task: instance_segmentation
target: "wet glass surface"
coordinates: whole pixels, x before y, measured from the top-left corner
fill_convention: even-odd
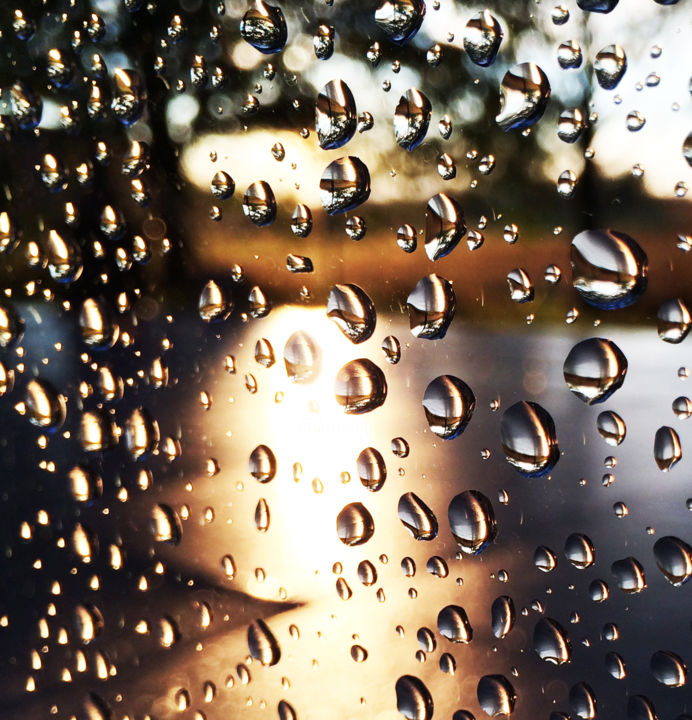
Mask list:
[[[92,720],[399,718],[679,718],[692,711],[689,687],[692,493],[687,474],[691,237],[688,185],[691,179],[689,8],[677,1],[490,2],[487,8],[449,0],[283,3],[192,0],[57,0],[0,7],[0,279],[0,588],[0,717]]]

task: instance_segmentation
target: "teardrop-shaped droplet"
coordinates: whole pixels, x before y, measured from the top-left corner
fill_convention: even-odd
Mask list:
[[[111,416],[103,409],[95,410],[82,413],[78,436],[83,450],[90,452],[102,452],[113,448],[117,445],[119,437],[115,424]]]
[[[334,27],[324,24],[320,24],[316,32],[313,36],[313,48],[316,57],[320,60],[327,60],[332,57],[334,50],[334,44],[335,32]]]
[[[198,310],[201,318],[208,323],[226,320],[232,309],[232,303],[228,302],[220,286],[213,280],[209,280],[203,288],[198,301]]]
[[[310,210],[306,205],[300,203],[296,205],[291,218],[290,224],[292,232],[297,236],[303,238],[308,237],[312,229],[312,214]]]
[[[17,244],[17,233],[15,223],[13,218],[7,211],[2,211],[0,214],[0,253],[9,253],[13,251]]]
[[[604,338],[590,338],[577,343],[570,351],[563,365],[563,375],[568,387],[577,398],[590,405],[603,402],[622,386],[628,367],[627,359],[615,343]]]
[[[384,459],[379,451],[371,447],[367,447],[359,455],[357,461],[358,475],[363,486],[372,492],[378,491],[383,485],[387,476],[387,471]]]
[[[510,293],[511,300],[517,303],[524,303],[533,301],[534,297],[534,287],[528,273],[522,268],[515,268],[508,273],[506,277]]]
[[[47,381],[38,379],[31,379],[26,387],[25,405],[28,419],[34,426],[50,431],[54,431],[64,423],[66,414],[66,406],[64,397],[56,391],[54,387]]]
[[[439,613],[437,619],[437,625],[439,633],[451,642],[467,644],[470,643],[473,637],[473,630],[467,616],[465,611],[462,607],[454,605],[447,605]]]
[[[470,421],[474,411],[476,399],[470,387],[459,378],[449,375],[443,375],[432,380],[425,390],[423,405],[427,421],[432,432],[441,438],[450,439],[457,437],[463,432]]]
[[[626,433],[626,426],[624,420],[616,413],[612,411],[604,411],[597,416],[597,428],[600,435],[606,443],[612,446],[617,446],[625,439]]]
[[[545,546],[540,546],[535,549],[533,561],[536,567],[543,572],[550,572],[555,569],[557,562],[556,554],[549,548]]]
[[[249,459],[249,471],[252,476],[261,483],[265,483],[269,482],[275,477],[276,471],[276,459],[273,453],[269,447],[265,445],[258,445],[251,453]]]
[[[425,246],[426,253],[429,259],[434,261],[446,256],[454,249],[466,232],[463,210],[457,202],[442,192],[429,199],[426,209],[426,223]]]
[[[356,546],[366,543],[372,536],[375,530],[373,518],[367,509],[362,503],[354,502],[344,507],[338,515],[336,523],[338,536],[342,543],[348,546]]]
[[[289,337],[284,348],[284,361],[287,375],[290,381],[296,384],[305,385],[310,384],[318,378],[321,372],[322,365],[321,352],[318,345],[310,335],[302,330],[298,330]]]
[[[233,194],[235,190],[235,183],[229,174],[224,171],[218,171],[212,178],[210,186],[213,197],[219,200],[224,200],[230,198]]]
[[[394,133],[396,142],[405,149],[411,151],[420,145],[427,133],[431,115],[431,104],[427,97],[421,92],[414,88],[410,88],[400,98],[395,110],[394,119]]]
[[[133,459],[137,460],[151,454],[157,449],[160,437],[158,423],[154,420],[146,409],[142,408],[135,408],[125,423],[125,443],[128,450]]]
[[[686,666],[682,659],[675,653],[668,651],[657,651],[651,656],[650,665],[652,674],[658,682],[667,687],[675,688],[684,686],[686,682]]]
[[[645,576],[643,566],[632,556],[616,561],[611,566],[611,572],[615,576],[618,587],[624,592],[628,594],[635,594],[641,592],[646,586]]]
[[[14,346],[20,341],[23,335],[25,326],[24,321],[14,307],[14,306],[7,303],[0,303],[0,347],[7,348]]]
[[[456,495],[450,502],[448,509],[448,517],[451,531],[454,538],[463,553],[473,555],[480,553],[494,540],[497,534],[497,526],[493,507],[489,499],[479,491],[469,490]]]
[[[366,166],[359,158],[352,156],[340,158],[330,163],[323,173],[320,182],[320,198],[325,211],[330,215],[334,215],[354,209],[366,201],[370,195],[370,176]]]
[[[495,60],[504,36],[499,21],[486,9],[472,17],[466,25],[463,40],[464,48],[470,59],[476,64],[482,67],[490,66]]]
[[[654,458],[657,465],[661,471],[666,472],[672,469],[682,459],[682,450],[679,436],[673,428],[666,426],[662,426],[656,432],[654,442]]]
[[[357,125],[357,113],[355,101],[348,85],[341,80],[332,80],[323,87],[317,98],[315,109],[315,125],[319,143],[323,149],[336,149],[347,143],[354,135]]]
[[[337,284],[330,291],[327,303],[327,315],[339,328],[345,336],[355,344],[363,342],[369,338],[375,330],[376,322],[376,314],[374,304],[367,294],[359,286],[352,284]]]
[[[258,181],[250,185],[245,192],[243,202],[243,212],[253,223],[259,227],[267,226],[272,224],[276,217],[277,208],[275,196],[269,184],[264,181]]]
[[[411,333],[416,337],[426,339],[440,339],[444,337],[454,316],[456,305],[456,299],[451,283],[444,278],[435,274],[429,274],[420,279],[407,298],[407,303]]]
[[[499,113],[495,119],[497,123],[505,132],[515,129],[524,129],[536,123],[542,116],[547,106],[551,91],[550,85],[547,77],[540,67],[533,63],[528,62],[514,65],[506,72],[500,87],[501,96]]]
[[[118,331],[117,326],[114,326],[104,305],[96,299],[90,298],[86,298],[83,302],[80,310],[79,319],[79,323],[82,340],[88,345],[100,348],[110,346],[118,336]]]
[[[437,535],[438,529],[438,522],[433,512],[418,496],[409,491],[400,497],[398,505],[398,516],[404,526],[416,540],[427,541],[434,539]]]
[[[631,695],[628,700],[627,705],[626,720],[658,720],[658,717],[651,701],[646,696],[640,695]],[[688,720],[689,716],[683,715],[678,716],[677,720]]]
[[[111,105],[111,109],[115,117],[125,126],[131,125],[140,118],[144,110],[146,102],[146,93],[142,78],[138,72],[132,69],[116,68],[113,73],[113,84],[114,88]]]
[[[388,36],[394,42],[403,44],[417,33],[423,21],[426,10],[425,0],[382,0],[375,12],[375,22]]]
[[[620,680],[624,679],[626,676],[626,669],[624,661],[618,653],[610,652],[605,655],[604,662],[606,671],[614,678]]]
[[[571,564],[578,569],[584,569],[593,565],[595,558],[595,552],[593,544],[586,534],[574,533],[567,537],[564,548],[565,555]]]
[[[151,519],[151,527],[154,540],[158,542],[165,542],[178,545],[182,537],[182,526],[181,521],[178,515],[170,506],[163,504],[157,504],[152,508]]]
[[[398,339],[392,335],[387,335],[382,342],[381,348],[385,355],[385,359],[391,364],[397,364],[401,358],[401,345]]]
[[[279,7],[271,5],[261,0],[251,0],[249,9],[243,16],[240,25],[241,36],[251,45],[264,54],[271,54],[280,52],[286,44],[288,35],[287,27],[283,12]]]
[[[369,560],[364,560],[359,563],[357,570],[359,580],[366,587],[372,586],[377,580],[378,575],[375,567]]]
[[[612,44],[601,49],[597,54],[594,63],[594,69],[597,81],[601,88],[607,90],[611,90],[617,87],[627,68],[627,59],[624,50],[618,44]]]
[[[692,547],[677,537],[671,536],[665,536],[656,541],[653,548],[654,555],[658,568],[667,580],[676,587],[680,587],[688,581],[692,575]]]
[[[480,678],[477,687],[477,696],[478,702],[482,710],[490,717],[511,716],[515,706],[516,701],[516,697],[514,689],[510,682],[502,675],[486,675]]]
[[[260,498],[255,508],[254,519],[256,529],[262,533],[266,532],[269,528],[271,519],[269,507],[266,499]]]
[[[281,651],[278,643],[274,635],[264,621],[260,619],[256,619],[249,625],[247,633],[248,646],[250,654],[254,659],[259,661],[264,666],[273,666],[279,662],[281,655]]]
[[[533,638],[533,647],[535,651],[542,660],[558,665],[569,662],[571,655],[571,643],[567,634],[562,626],[556,620],[545,617],[539,620],[534,627]]]
[[[571,108],[563,111],[560,115],[558,121],[558,128],[557,133],[559,138],[566,143],[575,143],[581,136],[586,126],[583,114],[578,108]]]
[[[663,303],[659,308],[657,315],[657,324],[658,334],[661,339],[667,342],[675,344],[682,342],[689,332],[692,322],[692,317],[686,304],[681,299],[671,299]]]
[[[361,358],[349,362],[340,369],[335,380],[335,395],[337,402],[347,414],[360,414],[369,412],[381,406],[385,401],[387,394],[387,385],[384,374],[380,368],[368,359]]]
[[[494,637],[501,639],[505,638],[513,628],[516,616],[514,603],[511,597],[503,595],[496,598],[491,607],[491,626]]]
[[[613,309],[625,307],[636,301],[646,289],[648,268],[647,256],[638,244],[629,235],[611,230],[585,230],[574,237],[571,247],[571,262],[574,286],[585,301],[601,309]]]
[[[569,702],[573,714],[582,720],[593,720],[596,716],[597,706],[595,693],[591,687],[585,682],[578,682],[570,688],[569,695]]]
[[[513,405],[504,412],[500,425],[501,442],[507,461],[526,477],[539,477],[550,472],[560,458],[554,423],[548,412],[537,403],[522,401]]]

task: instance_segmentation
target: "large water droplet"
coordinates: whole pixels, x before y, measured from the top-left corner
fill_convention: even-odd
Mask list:
[[[588,405],[603,402],[623,385],[628,366],[627,359],[615,343],[604,338],[590,338],[577,343],[570,351],[564,363],[563,370],[564,379],[572,393]]]
[[[460,379],[449,375],[443,375],[432,380],[425,390],[423,405],[427,421],[432,432],[445,439],[455,438],[463,432],[471,419],[475,406],[475,397],[470,387]]]
[[[129,126],[138,120],[141,116],[146,104],[146,95],[143,80],[137,71],[130,69],[116,68],[113,73],[113,80],[114,90],[111,105],[111,109],[116,118],[124,125]]]
[[[349,504],[343,508],[337,517],[337,534],[342,543],[349,546],[355,546],[363,544],[371,538],[375,530],[373,518],[365,506],[357,501]]]
[[[510,298],[517,303],[524,303],[533,301],[534,297],[534,288],[531,280],[527,272],[522,268],[515,268],[508,273],[506,277],[510,293]]]
[[[692,317],[686,304],[680,299],[675,298],[664,302],[659,308],[657,315],[657,324],[658,334],[661,339],[667,342],[675,344],[682,342],[687,335],[692,325]]]
[[[252,476],[261,483],[266,483],[271,481],[276,475],[276,459],[274,454],[268,446],[264,445],[258,445],[251,453],[249,457],[249,471]]]
[[[418,31],[422,23],[426,10],[425,0],[382,0],[375,12],[375,21],[393,42],[402,44],[414,36]]]
[[[483,551],[495,538],[497,534],[497,525],[492,504],[486,496],[475,490],[469,490],[456,495],[450,502],[448,509],[448,516],[451,532],[463,553],[475,555]]]
[[[463,40],[464,48],[470,59],[479,66],[486,67],[494,62],[504,36],[500,25],[496,18],[486,9],[473,16],[468,22],[465,28]]]
[[[557,559],[554,552],[549,548],[545,546],[539,546],[535,549],[533,560],[536,567],[543,572],[550,572],[555,569],[557,563]]]
[[[657,681],[663,685],[670,687],[682,687],[686,681],[686,666],[682,659],[675,653],[668,651],[657,651],[651,657],[650,663],[651,671]]]
[[[626,433],[626,426],[624,420],[616,413],[612,411],[604,411],[597,416],[597,428],[600,435],[606,443],[612,446],[618,446],[625,439]]]
[[[537,403],[522,401],[513,405],[504,412],[500,425],[501,442],[507,461],[526,477],[539,477],[550,472],[559,459],[559,452],[554,423],[548,412]]]
[[[276,217],[277,208],[275,196],[269,184],[264,181],[259,181],[251,184],[247,189],[244,195],[243,204],[243,212],[253,223],[259,227],[267,226],[272,224]]]
[[[362,358],[351,361],[342,367],[337,374],[335,382],[335,394],[338,404],[349,414],[359,414],[369,412],[379,407],[384,403],[387,393],[387,385],[384,374],[380,368],[368,359]]]
[[[152,508],[151,517],[151,529],[155,541],[160,542],[165,542],[178,545],[182,537],[182,526],[181,521],[178,515],[170,506],[163,504],[157,504]]]
[[[673,468],[682,458],[682,450],[679,436],[673,428],[666,426],[662,426],[656,432],[654,442],[654,458],[657,465],[661,471],[666,472]]]
[[[463,210],[457,202],[442,192],[429,199],[426,209],[426,222],[425,245],[426,254],[430,260],[434,261],[446,256],[454,249],[466,231]]]
[[[491,717],[511,716],[515,706],[516,701],[516,697],[514,689],[510,682],[503,675],[486,675],[480,678],[477,687],[477,696],[479,705],[484,712]]]
[[[686,583],[692,575],[692,548],[685,542],[674,536],[665,536],[656,541],[653,548],[654,555],[658,568],[664,576],[672,585],[679,587]]]
[[[291,218],[290,224],[292,232],[297,236],[303,238],[308,237],[312,229],[312,214],[310,209],[305,204],[300,203],[296,205]]]
[[[589,538],[585,535],[580,533],[573,533],[567,537],[564,548],[565,554],[570,563],[575,567],[579,569],[584,569],[593,565],[595,558],[595,553],[593,544]]]
[[[11,347],[19,342],[23,336],[25,324],[13,305],[5,303],[0,303],[0,347],[5,348]]]
[[[376,314],[374,305],[369,297],[359,286],[352,284],[337,284],[330,291],[327,303],[327,315],[339,328],[345,336],[355,344],[363,342],[369,338],[375,330],[376,322]]]
[[[636,301],[646,289],[648,268],[647,256],[634,239],[624,233],[608,230],[587,230],[575,235],[571,245],[572,282],[575,288],[586,302],[602,309],[613,309],[625,307]]]
[[[603,89],[610,90],[614,89],[619,83],[627,68],[627,61],[625,52],[618,44],[613,44],[605,47],[597,53],[594,63],[594,70],[598,83]]]
[[[417,147],[424,139],[428,130],[431,114],[431,105],[427,97],[421,92],[414,88],[410,88],[401,97],[395,109],[394,122],[394,131],[396,142],[405,149],[410,151]]]
[[[240,31],[243,38],[262,53],[269,54],[280,52],[285,46],[287,39],[287,26],[283,13],[279,7],[270,5],[262,0],[251,0],[251,6],[244,15],[240,24]]]
[[[142,408],[135,408],[125,423],[125,444],[132,457],[136,460],[145,457],[153,452],[157,449],[160,437],[158,423],[154,420],[146,409]]]
[[[505,638],[513,628],[516,616],[514,604],[512,598],[505,595],[503,595],[496,598],[491,607],[491,626],[494,637],[501,639]]]
[[[451,642],[469,644],[473,638],[473,631],[465,611],[462,607],[454,605],[448,605],[439,612],[437,619],[437,625],[439,633]]]
[[[357,113],[355,101],[348,85],[341,80],[332,80],[323,87],[318,96],[315,108],[315,124],[320,146],[324,149],[336,149],[347,143],[354,135],[357,124]]]
[[[618,587],[624,592],[628,594],[635,594],[641,592],[646,586],[644,570],[640,563],[632,556],[616,561],[611,566],[611,572],[615,576]]]
[[[626,720],[658,720],[658,717],[651,701],[646,696],[640,695],[633,695],[628,698]],[[686,720],[690,716],[681,715],[676,720]]]
[[[595,720],[597,707],[595,694],[592,688],[586,682],[578,682],[570,688],[569,695],[569,701],[573,714],[582,720]]]
[[[427,339],[440,339],[444,337],[454,315],[456,307],[456,299],[451,283],[446,279],[435,274],[430,274],[420,279],[407,299],[407,303],[411,333],[416,337]]]
[[[434,539],[437,535],[438,531],[438,522],[433,512],[418,496],[409,491],[400,497],[398,505],[398,517],[406,528],[416,540],[427,541]]]
[[[366,166],[359,158],[352,156],[340,158],[330,163],[323,173],[320,182],[320,199],[325,210],[330,216],[354,209],[366,201],[370,194],[370,176]]]
[[[560,115],[558,121],[558,128],[557,133],[559,138],[563,141],[569,143],[575,143],[581,136],[586,126],[582,112],[577,108],[571,108],[563,111]]]
[[[501,97],[499,114],[495,118],[497,123],[505,132],[515,129],[524,129],[536,123],[542,116],[546,108],[550,95],[550,85],[547,77],[540,67],[533,63],[521,63],[511,67],[505,74],[500,87]]]
[[[198,301],[198,310],[201,318],[208,323],[221,321],[226,319],[232,310],[232,303],[227,301],[224,293],[219,285],[213,280],[209,280],[203,288]]]
[[[284,348],[284,360],[287,376],[291,382],[304,385],[310,384],[318,378],[322,368],[321,352],[318,345],[309,334],[302,330],[298,330],[289,337]]]
[[[571,643],[567,634],[562,626],[556,621],[549,618],[542,618],[535,624],[533,635],[533,646],[535,651],[541,659],[554,664],[560,665],[564,663],[569,662],[571,654]]]
[[[379,451],[371,447],[367,447],[359,455],[357,461],[358,474],[362,485],[372,492],[378,491],[383,485],[387,476],[387,472],[384,459]]]
[[[264,621],[260,619],[257,619],[248,626],[247,637],[249,650],[252,657],[257,660],[264,666],[273,666],[279,662],[281,655],[280,647],[275,637]]]
[[[611,12],[617,5],[620,0],[577,0],[577,4],[580,9],[590,12],[607,13]]]
[[[610,652],[605,655],[604,663],[606,671],[614,678],[620,680],[626,678],[626,669],[624,661],[618,653]]]
[[[47,381],[38,379],[31,379],[27,385],[25,399],[26,411],[29,421],[34,425],[45,430],[54,431],[63,424],[66,414],[66,406],[64,397],[56,391],[54,387]]]

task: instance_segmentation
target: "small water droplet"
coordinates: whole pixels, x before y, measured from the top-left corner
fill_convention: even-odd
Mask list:
[[[679,436],[673,428],[666,426],[662,426],[656,432],[654,443],[654,457],[657,465],[661,471],[666,472],[673,468],[682,459],[682,450]]]
[[[325,24],[320,24],[316,32],[313,37],[313,47],[316,57],[320,60],[327,60],[332,57],[334,50],[334,44],[335,32],[333,27]]]
[[[259,227],[267,226],[272,224],[276,217],[277,208],[275,196],[269,184],[264,181],[258,181],[250,185],[245,192],[243,202],[243,212],[246,217]]]
[[[503,595],[496,598],[491,607],[491,626],[494,637],[501,639],[505,638],[513,628],[516,616],[514,604],[511,597]]]
[[[562,42],[558,47],[557,56],[558,63],[562,69],[575,69],[580,67],[582,63],[582,51],[579,43],[573,40]]]
[[[599,433],[606,443],[613,446],[617,446],[625,439],[626,433],[626,426],[624,420],[616,413],[612,411],[604,411],[597,416],[597,428]]]
[[[357,460],[358,474],[362,485],[372,492],[378,491],[383,485],[387,476],[387,471],[384,459],[380,453],[375,448],[369,447],[363,450],[359,455]]]

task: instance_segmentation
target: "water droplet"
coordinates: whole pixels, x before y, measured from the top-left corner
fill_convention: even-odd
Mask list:
[[[593,544],[589,538],[585,535],[580,533],[573,533],[566,538],[564,549],[565,555],[571,564],[576,568],[581,570],[590,567],[595,562],[595,552]]]
[[[618,4],[619,0],[577,0],[577,4],[580,9],[590,12],[605,13],[611,12]]]
[[[577,176],[572,170],[565,170],[559,175],[556,186],[558,194],[563,198],[568,199],[572,197],[575,191],[577,182]]]
[[[473,631],[465,611],[462,607],[454,605],[448,605],[439,612],[437,619],[438,632],[450,642],[467,644],[471,642],[473,638]]]
[[[355,101],[348,85],[341,80],[332,80],[323,87],[317,98],[315,109],[315,125],[319,143],[323,149],[336,149],[347,143],[353,136],[356,130],[357,122],[357,114]]]
[[[23,335],[25,326],[24,320],[20,316],[12,305],[5,303],[0,303],[0,347],[5,348],[9,348],[19,343]]]
[[[484,712],[491,717],[505,716],[510,717],[514,709],[516,701],[516,697],[514,689],[510,682],[503,675],[486,675],[480,678],[477,687],[477,696],[479,705]]]
[[[335,285],[330,291],[327,303],[327,315],[339,328],[345,336],[355,344],[363,342],[369,338],[375,330],[376,322],[376,314],[374,305],[366,293],[358,285],[348,284]]]
[[[562,43],[558,46],[557,55],[558,63],[562,69],[575,69],[580,67],[582,63],[582,51],[580,46],[575,40],[571,40]]]
[[[337,534],[342,543],[349,546],[356,546],[366,543],[372,536],[375,530],[373,518],[364,505],[358,502],[354,502],[345,506],[337,516]]]
[[[524,303],[533,301],[534,297],[534,288],[531,280],[527,272],[522,268],[515,268],[507,274],[506,278],[508,285],[511,299],[517,303]]]
[[[575,288],[586,302],[601,309],[613,309],[625,307],[636,301],[646,289],[648,268],[647,256],[634,239],[624,233],[608,230],[586,230],[576,235],[572,241],[571,250],[572,281]]]
[[[505,132],[515,129],[525,129],[536,123],[542,117],[550,96],[550,85],[547,77],[540,67],[533,63],[520,63],[511,67],[504,76],[500,88],[501,96],[499,113],[495,119],[497,123]]]
[[[334,42],[335,32],[333,27],[325,24],[320,24],[316,32],[313,37],[313,47],[316,57],[320,60],[327,60],[332,57],[334,50]]]
[[[322,364],[321,357],[321,352],[317,344],[309,334],[302,330],[298,330],[289,337],[284,348],[284,361],[287,375],[290,381],[297,384],[309,384],[315,381],[319,376]]]
[[[682,659],[675,653],[668,651],[657,651],[651,657],[650,663],[651,671],[656,680],[663,685],[669,687],[682,687],[686,682],[686,673],[687,669]]]
[[[250,185],[245,192],[243,202],[243,212],[258,228],[270,225],[275,221],[277,209],[275,196],[269,184],[264,181],[258,181]]]
[[[66,406],[64,397],[58,393],[52,385],[45,380],[33,379],[27,383],[25,401],[26,411],[29,421],[37,427],[50,431],[54,431],[64,424],[66,413]]]
[[[380,453],[374,448],[368,447],[359,454],[357,461],[358,474],[361,482],[364,487],[373,492],[378,491],[383,485],[387,476],[387,472],[384,459]]]
[[[653,551],[658,568],[667,580],[676,587],[680,587],[687,582],[692,575],[692,549],[688,544],[676,537],[668,536],[659,539],[654,545]]]
[[[270,5],[262,0],[251,0],[250,7],[244,15],[240,24],[240,33],[247,42],[264,54],[270,54],[280,52],[285,46],[287,39],[287,26],[283,13],[279,7]]]
[[[370,176],[367,168],[363,162],[354,156],[340,158],[330,163],[323,173],[320,182],[320,199],[325,210],[329,215],[333,215],[352,210],[366,201],[370,195]]]
[[[634,132],[641,130],[644,126],[646,122],[645,118],[638,110],[634,110],[629,112],[626,119],[626,126],[629,131]]]
[[[374,18],[376,23],[388,36],[394,42],[402,44],[412,38],[418,31],[422,23],[426,10],[425,0],[382,0],[375,12]]]
[[[611,44],[600,50],[597,54],[594,63],[594,70],[598,84],[605,90],[612,90],[618,85],[627,68],[627,59],[624,51],[618,44]]]
[[[292,232],[297,236],[303,238],[308,237],[312,229],[312,214],[310,210],[305,204],[298,203],[295,208],[292,215],[290,224]]]
[[[247,633],[247,638],[250,655],[264,666],[273,666],[279,662],[281,655],[281,651],[278,642],[264,621],[260,619],[256,619],[249,625]]]
[[[400,146],[409,151],[415,149],[424,139],[428,130],[431,114],[431,105],[427,97],[415,88],[410,88],[401,97],[395,109],[394,122],[394,132],[396,141]]]
[[[154,420],[146,409],[142,408],[135,408],[128,418],[125,424],[125,443],[128,450],[133,459],[137,460],[151,454],[157,449],[160,438],[158,423]]]
[[[628,366],[627,359],[615,343],[604,338],[590,338],[576,344],[570,351],[564,363],[563,370],[564,379],[571,391],[581,400],[587,404],[602,403],[623,385]]]
[[[401,346],[399,341],[393,334],[385,337],[382,343],[381,348],[385,355],[385,359],[391,364],[397,364],[401,358]]]
[[[535,549],[533,560],[536,567],[543,572],[550,572],[555,569],[557,563],[557,559],[555,554],[552,550],[545,546],[540,546]]]
[[[267,502],[264,498],[260,498],[256,506],[254,516],[255,527],[259,532],[264,533],[269,529],[270,521],[270,511]]]
[[[437,520],[433,512],[418,496],[411,492],[408,492],[401,496],[398,503],[398,516],[402,523],[415,539],[421,541],[428,541],[433,539],[437,536],[438,528]]]
[[[533,635],[533,647],[535,651],[542,660],[558,665],[561,665],[570,661],[571,653],[571,643],[567,634],[562,626],[555,620],[548,618],[542,618],[535,624]]]
[[[146,103],[146,94],[143,81],[138,72],[132,69],[116,68],[113,73],[113,82],[114,90],[111,105],[111,109],[116,118],[124,125],[129,126],[138,120],[141,116]]]
[[[626,669],[625,664],[621,656],[614,652],[610,652],[605,655],[604,662],[606,671],[614,678],[620,680],[625,678],[626,674]]]
[[[581,136],[586,126],[584,118],[581,112],[578,108],[572,108],[563,111],[560,115],[558,121],[558,128],[557,133],[559,138],[563,141],[569,143],[575,143]]]
[[[661,471],[666,472],[673,468],[682,458],[682,450],[679,436],[673,428],[666,426],[662,426],[656,432],[654,443],[654,457],[657,465]]]
[[[38,126],[41,120],[43,108],[43,103],[41,97],[33,92],[31,88],[21,81],[17,81],[10,87],[10,109],[18,127],[23,130],[29,130]]]
[[[235,190],[235,183],[228,173],[219,170],[212,178],[210,187],[212,195],[217,199],[222,200],[230,198],[233,194]]]
[[[616,561],[611,566],[611,573],[615,576],[618,587],[624,592],[628,594],[635,594],[641,592],[646,586],[644,570],[640,563],[632,556]]]
[[[675,344],[682,342],[687,335],[692,324],[692,317],[686,304],[680,299],[677,298],[666,301],[660,306],[657,314],[658,326],[658,334],[661,339],[667,342]]]
[[[492,504],[488,498],[478,491],[469,490],[456,495],[450,502],[448,509],[448,516],[451,533],[464,554],[476,555],[483,551],[495,538],[497,534],[497,525]]]
[[[359,563],[357,571],[360,582],[367,587],[372,586],[377,580],[377,572],[375,567],[369,560],[364,560]]]
[[[258,445],[252,452],[249,457],[249,471],[252,476],[261,483],[266,483],[271,481],[276,475],[276,459],[273,453],[269,447],[265,445]]]
[[[504,36],[501,26],[495,17],[486,9],[473,16],[466,25],[463,40],[463,46],[470,59],[476,64],[482,67],[490,66],[495,60]]]
[[[164,542],[176,545],[180,543],[182,536],[182,526],[181,521],[178,515],[170,506],[163,504],[157,504],[152,508],[151,517],[151,529],[155,542]]]
[[[516,616],[514,604],[511,597],[503,595],[496,598],[491,607],[491,626],[494,637],[501,639],[505,638],[513,628]]]
[[[200,316],[205,322],[213,322],[225,320],[232,310],[232,303],[226,301],[223,291],[220,287],[214,280],[210,280],[205,285],[200,295],[198,303],[198,308]]]
[[[351,361],[342,367],[337,374],[335,382],[335,394],[337,402],[347,414],[360,414],[369,412],[379,407],[384,403],[387,393],[387,384],[382,370],[369,359],[362,358]]]
[[[585,682],[578,682],[570,688],[569,695],[569,702],[573,713],[582,720],[595,720],[597,707],[595,694],[591,687]],[[579,5],[584,0],[578,0]]]
[[[423,400],[423,406],[430,429],[436,435],[445,439],[452,439],[458,436],[463,432],[470,421],[474,410],[476,400],[471,388],[458,378],[448,375],[443,375],[434,379],[426,388]]]
[[[426,233],[425,248],[428,258],[434,261],[446,256],[453,250],[466,232],[463,211],[456,201],[444,194],[440,193],[432,197],[428,202],[426,209]]]
[[[415,228],[414,228],[409,224],[405,224],[400,226],[397,232],[397,244],[404,252],[411,253],[415,251],[417,247],[417,241]]]
[[[523,401],[516,403],[506,410],[502,416],[500,431],[502,447],[508,462],[526,477],[539,477],[550,472],[559,459],[559,450],[553,420],[546,410],[536,403]]]
[[[675,413],[676,417],[683,420],[689,418],[692,413],[692,401],[688,398],[684,396],[680,396],[673,401],[672,406],[673,412]]]

